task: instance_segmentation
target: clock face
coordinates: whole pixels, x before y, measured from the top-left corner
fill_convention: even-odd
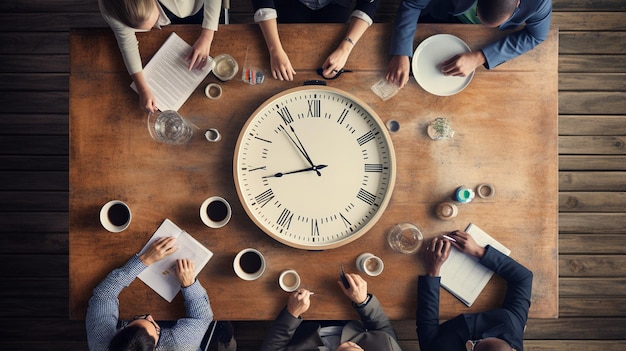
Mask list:
[[[269,99],[252,114],[240,133],[234,156],[234,176],[238,195],[249,217],[266,233],[278,241],[295,248],[319,250],[338,247],[359,238],[378,220],[389,202],[395,181],[395,156],[390,137],[376,113],[357,98],[337,89],[321,86],[304,86],[285,91]]]

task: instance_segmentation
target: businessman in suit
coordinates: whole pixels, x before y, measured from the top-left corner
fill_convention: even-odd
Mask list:
[[[317,322],[302,323],[301,315],[309,309],[311,292],[305,289],[301,289],[290,296],[287,306],[282,310],[271,326],[266,337],[261,346],[261,351],[318,351],[322,350],[333,351],[358,351],[367,350],[390,351],[401,351],[396,334],[389,320],[376,297],[367,292],[367,282],[357,274],[345,274],[350,287],[346,289],[341,282],[338,282],[345,295],[352,301],[352,305],[360,317],[360,321],[339,322],[323,327]]]
[[[403,87],[409,79],[410,58],[413,54],[413,40],[420,16],[427,17],[433,22],[478,24],[503,30],[519,29],[508,34],[501,39],[486,45],[479,50],[454,56],[441,64],[442,74],[454,76],[466,76],[482,64],[486,69],[491,69],[508,60],[527,52],[546,39],[550,28],[552,5],[550,0],[402,0],[398,8],[391,40],[390,53],[391,57],[387,68],[386,79],[390,82]]]
[[[462,350],[465,344],[466,350],[483,351],[523,351],[523,332],[527,321],[531,295],[533,274],[522,265],[490,246],[483,248],[479,246],[469,234],[461,231],[456,231],[448,235],[453,239],[434,238],[425,249],[426,275],[418,277],[418,296],[416,318],[417,333],[421,351],[440,350]],[[448,257],[452,246],[464,253],[478,258],[480,263],[506,280],[507,290],[503,304],[500,308],[483,312],[462,314],[440,325],[439,320],[440,268]]]

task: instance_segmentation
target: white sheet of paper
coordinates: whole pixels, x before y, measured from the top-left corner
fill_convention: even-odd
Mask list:
[[[176,244],[178,248],[174,253],[154,263],[144,270],[138,277],[165,299],[170,303],[181,289],[180,284],[174,273],[177,259],[190,259],[194,264],[194,277],[196,277],[214,254],[186,232],[181,229],[169,219],[165,219],[161,225],[141,251],[140,255],[147,250],[152,243],[158,239],[164,237],[177,237]]]
[[[190,72],[188,68],[189,63],[185,59],[192,47],[175,33],[171,33],[169,37],[143,69],[144,78],[152,91],[157,102],[157,106],[160,111],[173,110],[177,111],[191,95],[198,86],[211,71],[212,67],[212,58],[208,57],[206,65],[201,69],[192,69]],[[137,92],[136,84],[133,82],[130,87]]]
[[[469,307],[471,306],[482,291],[494,273],[493,271],[480,264],[478,259],[463,253],[452,247],[448,258],[441,267],[440,273],[442,286],[461,301]],[[477,226],[470,223],[465,231],[473,237],[477,244],[483,247],[489,245],[508,256],[511,251],[481,229]]]

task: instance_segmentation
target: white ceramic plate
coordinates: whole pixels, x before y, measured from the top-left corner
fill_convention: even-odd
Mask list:
[[[471,51],[467,44],[457,37],[449,34],[438,34],[429,37],[420,43],[414,53],[412,60],[412,68],[413,74],[419,85],[425,90],[435,95],[442,96],[448,96],[453,95],[463,90],[469,84],[473,77],[474,72],[465,77],[444,76],[441,70],[441,64],[455,55]]]

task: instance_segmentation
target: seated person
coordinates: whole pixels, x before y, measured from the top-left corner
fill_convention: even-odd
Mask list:
[[[301,289],[290,296],[287,304],[270,327],[269,331],[262,344],[261,351],[311,350],[342,351],[376,350],[381,351],[401,351],[397,341],[397,336],[389,320],[376,297],[367,293],[367,283],[359,274],[345,274],[350,286],[347,290],[339,280],[338,282],[344,294],[352,301],[352,305],[360,317],[360,321],[343,322],[338,325],[321,327],[319,323],[310,322],[305,324],[300,316],[309,309],[311,292],[305,289]]]
[[[418,277],[418,290],[416,320],[417,334],[421,351],[433,351],[462,350],[475,351],[523,351],[523,334],[530,306],[533,274],[522,265],[490,246],[480,247],[469,234],[461,231],[456,231],[448,235],[456,241],[435,237],[425,249],[426,275]],[[478,258],[480,263],[506,280],[508,286],[502,307],[481,313],[468,313],[460,315],[439,325],[440,268],[449,256],[452,245],[464,253]]]
[[[157,111],[156,100],[142,73],[142,64],[135,32],[143,32],[166,25],[197,14],[204,7],[201,34],[193,45],[191,50],[185,59],[189,62],[189,69],[202,68],[206,65],[215,31],[217,31],[222,0],[98,0],[100,11],[103,17],[113,30],[122,54],[126,67],[136,86],[139,94],[141,107],[148,111],[153,112]]]
[[[545,40],[549,31],[552,9],[551,0],[402,0],[398,8],[391,40],[390,54],[391,56],[386,75],[388,81],[402,87],[407,83],[409,77],[410,59],[414,51],[413,44],[414,37],[420,15],[427,15],[438,22],[480,23],[489,27],[497,27],[503,30],[514,29],[525,24],[521,29],[511,33],[499,40],[489,44],[477,51],[457,55],[442,63],[442,71],[444,75],[461,76],[466,76],[475,70],[479,65],[484,65],[487,69],[491,69],[530,50]]]
[[[344,38],[325,61],[322,66],[324,78],[332,78],[343,68],[353,48],[366,30],[373,22],[373,17],[381,0],[356,0],[356,6],[352,12],[354,0],[323,0],[319,1],[303,0],[252,0],[255,12],[254,19],[259,25],[264,36],[270,55],[270,61],[272,74],[275,79],[291,81],[296,73],[287,55],[282,46],[278,33],[277,20],[283,23],[345,23],[350,17],[350,23]]]
[[[130,285],[145,268],[176,251],[175,238],[167,237],[156,240],[143,255],[134,255],[121,267],[114,270],[94,289],[93,294],[89,301],[86,317],[86,326],[88,346],[90,351],[143,350],[157,350],[197,351],[200,345],[204,335],[212,320],[213,316],[207,293],[198,280],[194,278],[194,264],[188,260],[178,260],[175,273],[182,287],[181,292],[184,299],[186,311],[186,317],[178,320],[171,328],[161,327],[150,314],[140,315],[129,321],[118,320],[119,310],[119,303],[118,296],[124,288]]]

